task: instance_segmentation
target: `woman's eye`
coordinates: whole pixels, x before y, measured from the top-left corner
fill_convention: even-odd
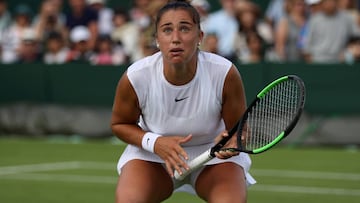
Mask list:
[[[182,27],[181,26],[180,31],[185,32],[191,31],[190,30],[190,28],[188,27]]]
[[[163,31],[165,33],[169,33],[173,30],[170,28],[164,28]]]

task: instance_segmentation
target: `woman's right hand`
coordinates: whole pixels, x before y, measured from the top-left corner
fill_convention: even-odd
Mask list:
[[[155,143],[154,151],[159,157],[165,161],[166,168],[168,173],[171,177],[174,177],[174,170],[175,170],[180,174],[182,174],[182,168],[188,170],[189,166],[187,165],[186,160],[188,160],[188,156],[186,152],[182,147],[181,144],[185,143],[191,140],[192,136],[191,134],[185,137],[181,136],[163,136],[158,138]]]

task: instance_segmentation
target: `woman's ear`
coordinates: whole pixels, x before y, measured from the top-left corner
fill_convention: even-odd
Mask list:
[[[204,32],[200,30],[199,35],[199,39],[198,46],[200,46],[204,36]]]

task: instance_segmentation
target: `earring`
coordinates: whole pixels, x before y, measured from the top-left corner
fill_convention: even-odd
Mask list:
[[[156,47],[159,48],[159,44],[157,43],[156,42]]]
[[[201,44],[201,42],[198,42],[198,46],[202,45]]]

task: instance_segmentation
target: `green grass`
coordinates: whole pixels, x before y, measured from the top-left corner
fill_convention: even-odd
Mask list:
[[[106,140],[84,141],[77,139],[33,139],[0,137],[0,203],[16,203],[20,202],[35,203],[76,203],[80,202],[93,203],[114,202],[114,192],[117,178],[116,163],[123,149],[123,145]],[[248,203],[266,203],[285,202],[298,203],[341,202],[352,203],[359,202],[360,196],[360,152],[353,150],[321,148],[317,149],[300,149],[277,148],[263,154],[252,156],[253,164],[251,173],[259,183],[249,188]],[[203,202],[196,197],[185,193],[176,193],[165,203],[195,202]]]

